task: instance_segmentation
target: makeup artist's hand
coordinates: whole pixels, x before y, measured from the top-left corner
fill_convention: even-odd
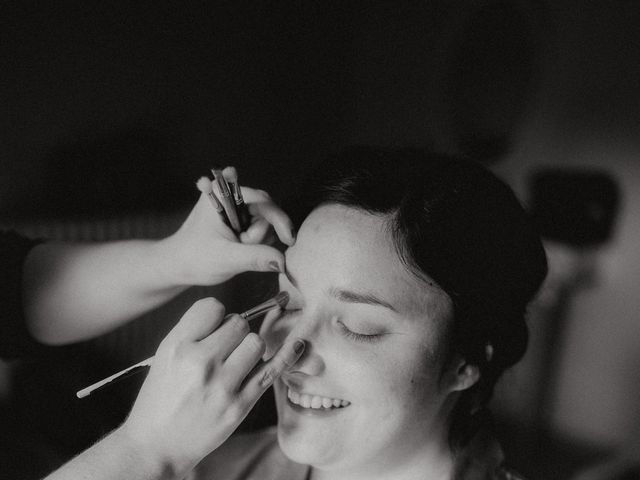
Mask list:
[[[291,221],[284,211],[277,206],[266,192],[241,186],[243,195],[252,216],[251,226],[237,238],[211,205],[206,195],[202,194],[186,220],[177,232],[160,242],[159,251],[164,261],[170,262],[170,274],[181,283],[191,285],[212,285],[221,283],[244,271],[282,271],[284,264],[283,254],[274,247],[262,244],[272,229],[282,243],[291,246],[295,242]]]
[[[196,302],[187,312],[159,346],[150,372],[141,390],[129,417],[116,433],[143,456],[162,462],[173,470],[186,472],[205,456],[219,446],[230,436],[264,392],[283,371],[295,364],[304,349],[304,342],[297,340],[287,343],[266,363],[260,360],[265,348],[264,342],[256,333],[249,333],[248,322],[236,314],[224,321],[224,307],[212,297]]]

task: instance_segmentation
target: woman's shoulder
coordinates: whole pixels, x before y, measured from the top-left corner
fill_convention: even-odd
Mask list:
[[[234,435],[226,442],[200,462],[188,478],[192,480],[272,480],[284,478],[295,480],[305,478],[308,467],[290,461],[279,448],[277,438],[277,432],[275,426],[267,429],[256,432]]]

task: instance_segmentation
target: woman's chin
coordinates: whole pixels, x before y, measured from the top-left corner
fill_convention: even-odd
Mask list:
[[[328,445],[326,445],[319,439],[300,430],[293,428],[282,427],[278,425],[278,441],[281,449],[287,458],[294,462],[307,465],[318,466],[326,463],[331,455],[327,450]]]
[[[274,386],[278,420],[277,430],[280,448],[288,458],[295,462],[320,467],[324,467],[342,464],[347,451],[352,452],[347,446],[353,440],[352,436],[355,407],[352,403],[327,405],[311,404],[308,398],[304,401],[294,395],[290,398],[287,385],[279,379]]]
[[[297,463],[316,466],[323,465],[335,458],[337,444],[340,440],[334,437],[335,429],[330,425],[324,425],[321,419],[309,418],[305,415],[301,416],[296,412],[292,412],[289,405],[278,405],[278,424],[277,429],[279,446],[285,455],[291,460]],[[278,401],[285,400],[280,397]]]

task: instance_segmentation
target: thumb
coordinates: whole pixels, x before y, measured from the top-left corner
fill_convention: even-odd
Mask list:
[[[265,245],[256,245],[234,244],[232,254],[239,271],[277,272],[284,272],[284,256],[280,251],[273,247]]]

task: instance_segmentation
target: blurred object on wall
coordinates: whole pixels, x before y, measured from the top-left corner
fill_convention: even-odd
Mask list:
[[[531,213],[544,238],[549,239],[575,247],[583,247],[598,246],[606,242],[611,238],[619,202],[619,191],[615,181],[606,171],[581,169],[557,169],[541,169],[533,174],[531,184],[532,197]]]
[[[602,169],[550,168],[539,168],[529,175],[528,209],[542,236],[548,259],[549,271],[541,290],[529,309],[528,321],[530,336],[527,353],[521,362],[506,374],[496,393],[497,412],[516,432],[516,441],[505,446],[507,456],[522,464],[531,461],[526,457],[543,458],[551,464],[560,464],[565,471],[572,471],[592,455],[604,453],[571,442],[555,429],[554,416],[559,378],[559,368],[566,340],[570,312],[579,294],[595,287],[599,280],[602,249],[615,237],[615,226],[621,203],[620,187],[612,175]]]
[[[536,396],[536,423],[542,430],[551,428],[550,417],[553,406],[559,361],[565,335],[567,313],[577,292],[592,285],[598,278],[598,249],[611,239],[620,201],[619,188],[614,178],[604,170],[544,168],[533,173],[531,177],[531,193],[530,212],[545,242],[549,264],[549,273],[537,303],[545,313],[545,324],[539,340],[544,351],[540,358],[538,389]]]

